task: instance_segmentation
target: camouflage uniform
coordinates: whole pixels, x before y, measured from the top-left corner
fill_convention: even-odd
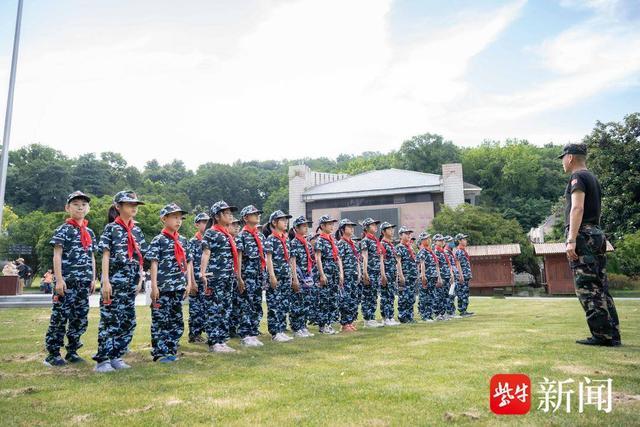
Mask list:
[[[419,262],[424,263],[425,273],[427,282],[426,289],[420,282],[419,303],[419,312],[422,320],[432,319],[434,315],[438,315],[438,293],[437,282],[439,278],[437,269],[437,257],[433,252],[423,247],[419,251],[418,256]]]
[[[352,247],[343,237],[338,243],[339,254],[343,264],[344,284],[342,292],[342,296],[340,306],[341,315],[340,322],[343,325],[351,324],[357,320],[359,302],[362,296],[362,284],[359,279],[359,268],[361,256],[354,242]]]
[[[399,321],[403,323],[413,322],[414,317],[414,308],[416,297],[418,282],[418,272],[416,256],[411,247],[411,250],[401,243],[396,246],[396,252],[400,258],[403,274],[405,281],[404,285],[399,283],[398,314]]]
[[[303,243],[297,237],[290,240],[291,256],[295,257],[298,281],[300,286],[300,292],[292,294],[290,306],[290,314],[291,330],[298,331],[307,328],[307,325],[310,320],[310,315],[313,314],[317,296],[316,287],[316,280],[317,272],[315,267],[314,250],[305,238]],[[308,269],[308,259],[311,263],[311,270]],[[309,258],[307,255],[308,250]]]
[[[316,240],[314,251],[321,254],[322,268],[327,280],[325,286],[319,283],[317,304],[318,312],[318,324],[320,328],[331,325],[335,321],[336,313],[339,309],[340,299],[340,287],[339,283],[340,271],[338,261],[333,257],[332,244],[321,235]]]
[[[157,285],[159,292],[159,297],[156,303],[151,303],[151,341],[152,347],[151,354],[155,360],[165,356],[176,355],[179,341],[184,331],[184,325],[182,309],[182,305],[187,283],[186,272],[182,272],[176,259],[174,249],[174,241],[163,234],[159,234],[151,242],[145,257],[148,261],[154,261],[158,262],[157,275]],[[186,238],[179,236],[178,240],[184,249],[187,263],[192,262],[193,258],[188,248]]]
[[[277,280],[277,285],[274,290],[269,282],[266,294],[268,313],[267,312],[269,333],[273,336],[279,333],[284,333],[286,329],[286,317],[290,309],[290,300],[292,291],[291,286],[291,269],[288,260],[285,256],[285,250],[280,240],[272,234],[265,239],[264,249],[266,254],[271,254],[274,273]],[[287,238],[284,245],[288,254],[290,254],[290,246]]]
[[[450,287],[446,286],[446,313],[450,315],[454,315],[456,310],[455,303],[455,297],[457,289],[460,287],[460,275],[457,267],[455,254],[451,248],[447,246],[445,249],[446,256],[448,257],[451,267],[452,273],[452,278],[455,284],[453,296],[449,294],[449,288]]]
[[[436,315],[444,315],[446,312],[446,303],[449,287],[450,286],[451,272],[447,259],[448,260],[445,249],[441,250],[436,247],[434,251],[438,260],[440,271],[440,276],[442,280],[442,287],[436,287],[435,298],[434,311]]]
[[[577,296],[585,312],[589,328],[593,337],[604,340],[614,340],[619,342],[621,340],[618,315],[613,299],[609,293],[606,269],[606,238],[603,231],[597,226],[584,224],[580,228],[576,240],[576,252],[579,257],[577,261],[570,261],[570,265],[574,275],[574,282]]]
[[[243,338],[249,336],[257,336],[259,333],[259,325],[262,312],[262,293],[263,285],[266,276],[264,267],[262,268],[257,242],[249,231],[241,230],[236,239],[236,243],[238,250],[242,255],[242,276],[245,285],[245,289],[244,293],[240,294],[236,291],[238,295],[237,299],[240,309],[240,319],[238,329],[238,335]],[[261,232],[256,231],[261,244],[264,246],[265,238]],[[264,256],[266,257],[266,252],[263,247]]]
[[[127,241],[127,233],[124,227],[113,222],[106,225],[98,245],[98,251],[109,250],[109,281],[112,287],[112,296],[110,305],[105,303],[102,293],[100,303],[100,318],[98,336],[98,349],[93,358],[96,362],[101,362],[122,357],[126,352],[131,341],[136,324],[135,309],[136,290],[142,267],[135,253],[131,259],[128,258]],[[147,244],[141,229],[135,224],[132,229],[132,233],[143,256],[147,250]]]
[[[472,274],[469,256],[466,251],[461,248],[456,248],[455,254],[460,264],[464,281],[457,286],[456,290],[458,309],[460,314],[466,313],[469,302],[469,282],[472,278]],[[456,236],[456,240],[468,237],[463,235]]]
[[[380,291],[380,305],[381,313],[384,319],[394,319],[395,306],[394,308],[397,282],[397,261],[395,253],[395,247],[390,243],[382,239],[381,243],[386,252],[383,252],[383,257],[385,270],[385,274],[387,279],[387,285],[381,284]]]
[[[189,296],[189,338],[194,339],[200,336],[205,332],[206,316],[206,302],[204,292],[204,287],[201,276],[202,240],[194,237],[189,240],[188,245],[193,261],[193,269],[197,287],[197,294]]]
[[[380,275],[380,264],[381,256],[378,252],[377,245],[375,240],[365,236],[360,243],[360,249],[361,253],[367,252],[367,271],[370,281],[369,285],[363,282],[363,289],[361,307],[362,314],[365,321],[371,320],[375,320],[376,306],[378,302],[378,295],[380,291],[381,280]],[[362,222],[365,225],[369,219]]]
[[[65,329],[67,338],[67,353],[75,353],[84,344],[79,340],[87,329],[89,305],[88,297],[93,277],[93,255],[97,248],[94,232],[90,228],[86,228],[91,237],[91,244],[85,251],[80,240],[80,229],[65,222],[56,229],[49,243],[55,246],[62,246],[62,274],[67,287],[64,296],[55,294],[55,289],[52,296],[53,302],[50,323],[45,339],[45,347],[50,356],[60,356],[60,349],[64,343]]]
[[[210,257],[207,269],[208,290],[205,294],[207,315],[206,328],[209,345],[224,344],[230,337],[230,318],[233,305],[233,292],[236,275],[232,250],[230,242],[226,235],[210,227],[205,233],[202,242],[202,248],[210,250]]]

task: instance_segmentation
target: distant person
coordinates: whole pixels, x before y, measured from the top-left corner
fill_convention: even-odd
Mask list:
[[[40,290],[44,293],[49,295],[52,291],[53,273],[51,269],[48,269],[43,276],[41,281]]]
[[[32,276],[32,269],[25,263],[23,258],[18,258],[16,261],[16,266],[18,271],[19,281],[19,294],[22,294],[25,286],[25,284],[29,284]]]
[[[606,237],[600,227],[601,207],[601,188],[596,176],[586,167],[587,149],[586,144],[566,144],[561,155],[564,172],[571,175],[565,191],[565,223],[566,251],[573,273],[576,294],[585,312],[591,336],[575,342],[584,345],[609,346],[621,346],[618,316],[613,299],[609,293],[606,269]]]

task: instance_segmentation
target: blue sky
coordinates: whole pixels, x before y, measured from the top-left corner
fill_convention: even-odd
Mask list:
[[[231,162],[237,159],[288,158],[395,149],[409,136],[425,132],[439,133],[458,144],[471,147],[486,139],[523,138],[535,143],[579,141],[598,121],[621,120],[625,114],[640,110],[640,3],[636,0],[534,0],[488,1],[348,0],[192,1],[150,0],[97,2],[88,0],[25,0],[22,38],[11,144],[12,148],[36,142],[51,145],[70,155],[109,150],[121,152],[132,164],[141,165],[153,157],[165,162],[178,157],[192,167],[208,161]],[[0,1],[0,112],[4,113],[16,0]]]

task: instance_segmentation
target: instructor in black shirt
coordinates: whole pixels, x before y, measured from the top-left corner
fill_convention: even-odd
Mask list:
[[[576,294],[585,312],[591,336],[585,339],[576,341],[577,344],[603,346],[621,346],[618,317],[613,299],[609,293],[606,269],[606,238],[600,227],[601,201],[601,189],[597,177],[586,168],[587,148],[585,144],[569,144],[564,147],[561,156],[564,172],[571,174],[565,193],[565,219],[566,251],[574,277]]]

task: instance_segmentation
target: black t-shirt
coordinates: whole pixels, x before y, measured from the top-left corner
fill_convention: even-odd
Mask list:
[[[575,191],[579,190],[585,193],[584,208],[583,218],[581,224],[591,224],[600,225],[601,203],[601,188],[597,179],[593,173],[587,170],[582,170],[576,172],[571,175],[570,179],[565,191],[565,226],[569,228],[569,219],[571,207],[571,194]]]

